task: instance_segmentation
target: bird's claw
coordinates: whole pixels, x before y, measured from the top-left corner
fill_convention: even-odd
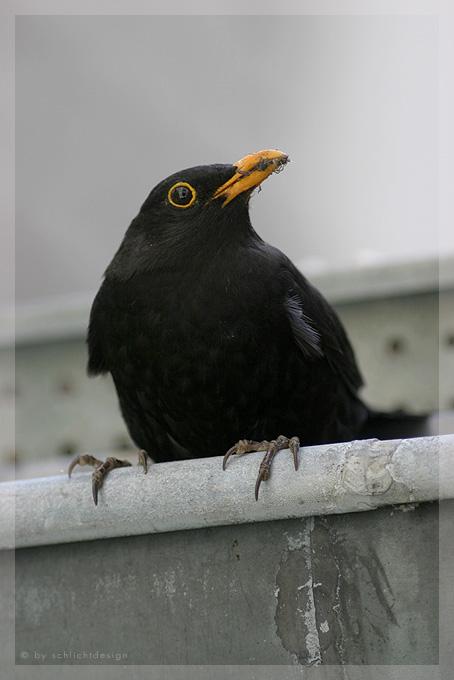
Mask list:
[[[89,454],[79,454],[72,460],[68,468],[68,475],[70,479],[73,470],[76,465],[90,465],[97,468],[103,464],[103,461],[98,460],[93,456]]]
[[[225,470],[227,461],[232,454],[241,455],[244,453],[255,451],[266,451],[265,455],[260,465],[255,487],[255,499],[258,500],[258,495],[261,482],[269,480],[272,462],[277,452],[283,449],[289,448],[293,456],[295,470],[298,470],[298,461],[297,457],[300,446],[298,437],[287,438],[281,434],[276,440],[258,442],[251,440],[241,440],[229,449],[225,455],[223,461],[223,469]]]
[[[146,474],[147,474],[148,468],[148,457],[147,453],[144,449],[140,449],[142,450],[139,450],[138,455],[139,460],[138,464],[143,466],[144,472]]]
[[[270,468],[269,466],[267,470],[262,469],[262,465],[261,463],[255,486],[255,498],[256,502],[258,500],[258,496],[260,485],[262,481],[266,481],[269,477],[270,472]]]
[[[105,461],[101,461],[89,454],[79,454],[70,464],[68,470],[68,476],[70,477],[73,470],[76,465],[90,465],[96,468],[92,475],[92,494],[95,505],[98,505],[98,493],[102,486],[104,478],[108,472],[114,469],[122,467],[128,467],[132,464],[126,460],[122,460],[112,457],[107,457]],[[145,475],[147,472],[147,455],[144,450],[140,450],[138,454],[139,458],[139,464],[143,466]]]
[[[255,448],[256,446],[260,446],[263,444],[250,440],[243,439],[239,441],[227,451],[223,459],[223,470],[225,470],[227,461],[233,454],[237,455],[241,455],[248,452],[260,450],[266,450],[262,449]]]

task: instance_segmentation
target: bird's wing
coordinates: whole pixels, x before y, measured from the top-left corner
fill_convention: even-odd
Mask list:
[[[292,331],[295,342],[305,357],[315,360],[324,357],[334,372],[341,377],[354,396],[363,384],[362,378],[357,365],[354,353],[342,324],[335,312],[317,289],[313,287],[295,266],[284,255],[279,274],[283,289],[285,311]]]

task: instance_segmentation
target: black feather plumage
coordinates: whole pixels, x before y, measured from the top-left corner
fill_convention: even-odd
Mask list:
[[[215,192],[238,172],[235,165],[211,165],[186,169],[164,180],[150,193],[136,218],[132,222],[106,274],[91,311],[88,340],[90,374],[110,372],[115,383],[122,412],[133,441],[156,461],[221,454],[238,439],[273,439],[283,432],[298,436],[303,445],[341,441],[356,437],[367,417],[367,409],[357,394],[362,382],[348,338],[335,312],[282,252],[265,243],[252,228],[248,210],[248,192],[241,192],[225,205],[222,197],[214,198]],[[190,186],[197,196],[189,208],[172,204],[168,193],[175,184]]]

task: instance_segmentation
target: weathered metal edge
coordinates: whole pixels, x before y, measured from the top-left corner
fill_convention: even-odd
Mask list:
[[[254,484],[261,456],[257,453],[232,458],[223,473],[220,457],[182,461],[153,465],[146,476],[140,467],[118,469],[110,473],[100,492],[98,506],[94,506],[91,494],[91,475],[87,472],[73,473],[72,479],[62,476],[0,483],[0,549],[7,549],[172,531],[300,517],[372,510],[380,506],[422,502],[454,497],[454,435],[386,441],[368,440],[302,448],[299,453],[299,470],[295,472],[289,452],[282,452],[275,459],[270,480],[262,484],[258,503],[254,498]]]

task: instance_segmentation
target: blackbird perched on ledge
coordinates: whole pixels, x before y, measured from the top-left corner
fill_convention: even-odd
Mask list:
[[[362,381],[349,340],[335,311],[284,254],[261,239],[251,225],[248,203],[252,192],[272,173],[283,169],[290,159],[281,151],[267,150],[248,155],[236,163],[193,167],[171,175],[153,189],[130,226],[108,269],[91,311],[88,338],[88,374],[112,373],[123,416],[146,471],[147,454],[156,462],[215,455],[227,451],[224,461],[231,455],[260,450],[266,451],[256,482],[256,498],[261,481],[269,477],[272,458],[282,448],[291,448],[296,469],[298,446],[345,441],[374,433],[373,423],[381,417],[370,411],[357,394]],[[107,470],[130,464],[110,457],[104,463],[85,453],[71,463],[69,474],[76,464],[94,464],[93,493],[95,504]]]

